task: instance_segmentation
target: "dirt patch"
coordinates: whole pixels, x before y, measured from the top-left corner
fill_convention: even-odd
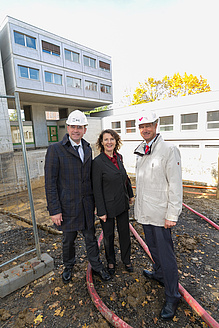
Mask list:
[[[54,235],[39,229],[40,244],[42,253],[47,252],[53,257],[55,266],[54,271],[5,297],[1,299],[0,314],[0,327],[43,327],[48,328],[55,327],[59,328],[76,327],[102,328],[112,327],[97,310],[91,300],[86,284],[87,259],[83,236],[79,234],[77,240],[77,261],[74,270],[72,282],[68,286],[62,284],[61,275],[63,269],[62,262],[61,235]],[[164,288],[159,286],[155,281],[148,281],[142,274],[143,269],[152,269],[152,263],[135,238],[131,234],[132,248],[132,260],[134,267],[134,271],[131,275],[125,271],[120,259],[120,253],[118,239],[116,233],[116,255],[117,263],[115,276],[110,282],[104,283],[97,277],[93,277],[94,285],[97,292],[108,307],[133,328],[146,327],[180,327],[187,328],[208,327],[201,318],[196,314],[186,302],[182,299],[173,321],[165,322],[160,319],[159,315],[164,299]],[[219,243],[217,230],[188,210],[184,208],[178,224],[173,230],[173,238],[179,271],[180,284],[192,295],[215,320],[219,321],[218,307],[219,293],[217,248]],[[7,215],[0,214],[0,219],[3,227],[0,234],[0,242],[1,248],[0,263],[18,255],[25,249],[34,247],[34,241],[32,228],[24,225]],[[184,203],[193,208],[215,222],[219,225],[219,200],[184,195]],[[52,225],[46,210],[45,196],[43,188],[39,188],[33,192],[37,221],[42,224]],[[16,197],[7,200],[7,206],[10,206],[11,211],[17,213],[17,209],[20,209],[19,215],[28,216],[27,195],[23,192]],[[143,239],[144,237],[142,228],[134,221],[130,221]],[[101,257],[105,262],[103,246],[101,245]],[[97,223],[97,237],[101,231],[100,227]],[[133,207],[130,211],[130,217],[133,218]],[[0,200],[2,208],[5,204],[4,200]],[[16,265],[22,260],[17,260],[12,265]]]

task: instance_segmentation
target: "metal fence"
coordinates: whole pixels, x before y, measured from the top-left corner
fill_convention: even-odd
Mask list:
[[[7,96],[0,95],[0,99],[9,100],[14,103],[14,107],[16,111],[18,122],[21,142],[22,152],[16,153],[16,162],[14,151],[0,153],[0,271],[7,269],[14,264],[17,264],[17,260],[34,252],[36,252],[37,258],[41,261],[41,254],[37,227],[36,222],[32,191],[31,187],[27,156],[26,147],[24,139],[23,124],[22,124],[19,94],[15,92],[14,96]],[[29,214],[32,224],[33,225],[28,225],[17,220],[24,210],[26,214],[29,210]],[[22,192],[25,197],[25,202],[21,204],[18,200],[17,193],[22,191]],[[22,170],[25,172],[24,177],[21,182],[18,177],[18,170]],[[17,245],[23,246],[20,249]],[[0,142],[5,142],[2,139]]]

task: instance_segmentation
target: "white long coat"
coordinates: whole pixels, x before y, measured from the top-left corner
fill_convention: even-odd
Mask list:
[[[148,155],[144,155],[144,141],[135,149],[135,154],[137,154],[136,175],[136,189],[135,212],[135,217],[138,222],[142,224],[149,224],[157,226],[164,226],[165,222],[165,219],[173,221],[177,221],[182,209],[182,184],[181,161],[180,153],[177,147],[169,143],[164,141],[160,134],[158,136],[151,146],[151,153]]]

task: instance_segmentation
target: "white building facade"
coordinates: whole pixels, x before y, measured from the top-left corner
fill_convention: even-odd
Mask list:
[[[52,122],[47,122],[45,112],[58,112],[60,119],[65,119],[72,110],[78,109],[84,111],[90,110],[96,107],[107,105],[113,102],[112,77],[112,66],[110,56],[101,53],[23,22],[7,16],[0,29],[0,46],[2,57],[2,63],[4,74],[7,95],[13,95],[15,91],[19,92],[21,108],[24,112],[24,130],[27,147],[36,149],[46,147],[51,143],[59,140],[59,128],[56,121]],[[12,136],[14,148],[20,148],[19,133],[17,123],[11,124]],[[14,103],[9,101],[9,109],[14,109]]]
[[[182,160],[183,180],[201,182],[210,185],[217,185],[218,177],[219,132],[219,91],[217,91],[164,100],[122,108],[112,110],[109,116],[103,118],[102,123],[103,129],[111,128],[117,131],[120,135],[123,142],[121,152],[124,157],[126,168],[129,173],[135,173],[135,159],[134,150],[142,140],[136,123],[139,113],[143,110],[152,110],[156,112],[160,119],[159,120],[158,132],[160,132],[165,140],[175,144],[180,149]]]

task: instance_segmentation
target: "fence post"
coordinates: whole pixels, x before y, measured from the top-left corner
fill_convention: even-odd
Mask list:
[[[32,192],[30,180],[29,169],[27,159],[26,146],[24,138],[23,128],[21,116],[21,111],[20,106],[19,95],[18,91],[13,94],[15,95],[15,99],[17,114],[21,141],[23,156],[25,169],[27,184],[28,193],[29,197],[31,214],[33,226],[34,235],[36,248],[37,257],[40,261],[41,259],[41,254],[39,242],[38,232],[36,222],[34,207]]]

